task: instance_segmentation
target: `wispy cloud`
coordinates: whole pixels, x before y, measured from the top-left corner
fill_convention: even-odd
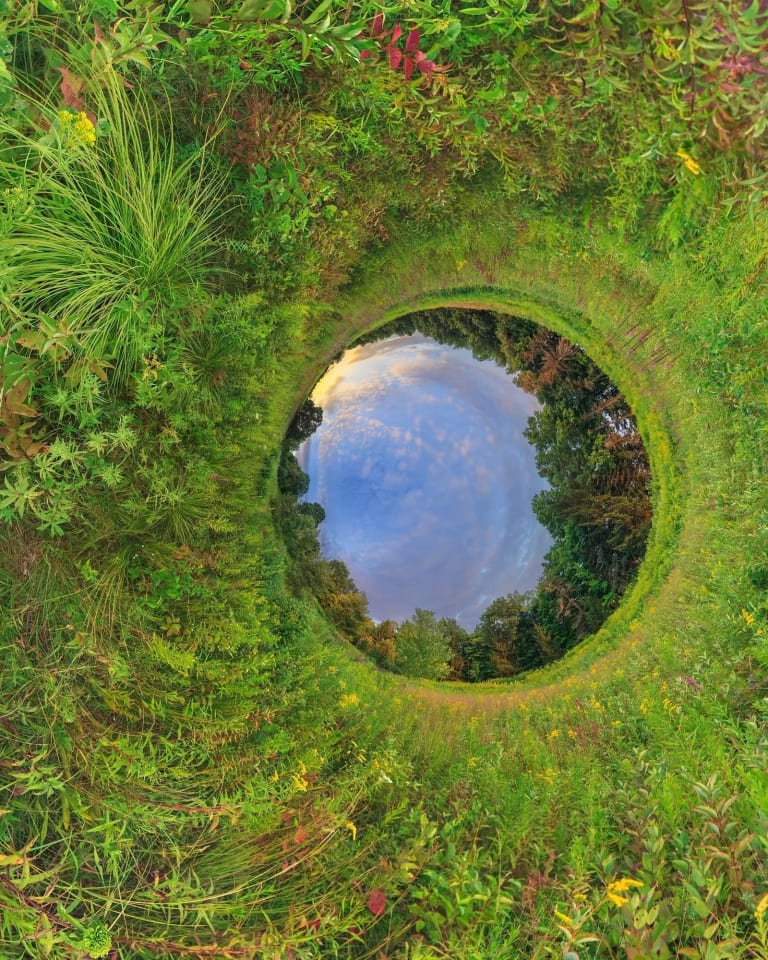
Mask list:
[[[391,339],[351,350],[322,379],[312,396],[324,408],[323,424],[298,453],[303,467],[311,475],[309,498],[322,502],[328,516],[320,531],[324,553],[344,559],[359,587],[367,594],[374,617],[409,617],[417,605],[431,609],[442,616],[454,616],[471,628],[489,601],[510,591],[532,589],[540,575],[541,561],[551,539],[532,514],[531,499],[545,485],[535,470],[534,452],[521,433],[537,406],[496,363],[475,361],[468,351],[448,348],[418,335]]]

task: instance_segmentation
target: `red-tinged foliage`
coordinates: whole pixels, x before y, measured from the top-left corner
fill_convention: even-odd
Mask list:
[[[297,829],[294,835],[294,843],[299,844],[303,843],[307,838],[308,834],[304,826],[300,825]]]
[[[450,66],[439,66],[433,61],[428,59],[425,53],[419,49],[420,31],[416,28],[410,29],[406,36],[404,50],[397,45],[405,33],[401,24],[395,24],[390,35],[384,28],[384,14],[377,14],[371,24],[370,35],[377,40],[382,51],[386,54],[390,67],[398,72],[402,68],[404,80],[408,83],[412,78],[415,70],[428,79],[434,74],[447,71]],[[370,50],[362,50],[360,56],[361,61],[373,59],[375,53]]]
[[[71,72],[66,66],[55,68],[61,73],[62,77],[60,85],[60,92],[64,106],[74,110],[85,112],[88,119],[91,123],[95,125],[97,119],[95,114],[91,111],[87,110],[81,95],[85,85],[85,81]],[[125,85],[130,86],[127,82]]]
[[[386,908],[386,897],[383,891],[379,889],[375,889],[370,893],[367,905],[370,912],[376,917],[380,917],[384,912]]]
[[[60,90],[63,102],[66,107],[79,111],[84,109],[84,103],[80,95],[84,85],[84,81],[75,75],[65,66],[57,67],[62,76]]]

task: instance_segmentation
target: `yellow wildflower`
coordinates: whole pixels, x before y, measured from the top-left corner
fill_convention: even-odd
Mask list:
[[[683,160],[684,165],[692,174],[698,176],[701,172],[701,167],[686,151],[679,149],[676,154],[679,157]]]
[[[79,139],[88,146],[93,146],[96,141],[96,134],[94,125],[84,112],[80,112],[74,125],[74,131]]]
[[[626,892],[632,888],[640,888],[644,885],[642,882],[629,878],[625,878],[609,883],[607,889],[612,892],[616,892],[621,893]]]
[[[574,902],[578,903],[582,903],[586,902],[587,898],[586,894],[579,892],[574,893],[572,898]]]
[[[628,902],[628,898],[620,895],[627,892],[634,887],[639,888],[643,886],[643,883],[630,878],[624,878],[608,884],[606,890],[606,896],[611,902],[620,907]]]
[[[670,698],[664,698],[663,702],[663,706],[670,716],[682,712],[682,708],[678,705],[673,702]]]
[[[352,835],[352,839],[356,841],[357,834],[357,830],[356,826],[353,822],[349,821],[345,821],[342,826],[346,827]]]
[[[557,919],[571,927],[575,926],[574,920],[567,915],[556,909],[555,908],[554,914]]]
[[[742,617],[748,626],[753,626],[755,622],[755,616],[744,608],[742,608],[741,613]]]
[[[358,706],[360,702],[358,695],[354,693],[342,695],[339,701],[339,706],[343,709],[349,709],[355,706]]]
[[[552,740],[557,738],[561,735],[559,729],[552,729],[548,735],[548,739]]]
[[[614,893],[607,893],[607,899],[617,906],[620,907],[624,905],[629,902],[627,897],[624,897]]]
[[[295,789],[301,792],[307,792],[309,785],[307,781],[303,776],[294,773],[293,778],[293,784]]]
[[[84,111],[76,112],[69,110],[60,110],[58,114],[58,119],[65,142],[74,146],[83,145],[93,147],[96,141],[96,133],[94,125]]]
[[[759,901],[755,910],[755,917],[759,920],[761,920],[768,909],[768,893],[763,895],[760,901]]]

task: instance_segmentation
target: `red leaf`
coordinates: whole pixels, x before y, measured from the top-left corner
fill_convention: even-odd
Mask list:
[[[41,441],[32,442],[31,437],[28,440],[22,441],[21,446],[26,456],[30,458],[48,451],[49,447],[45,442]]]
[[[402,62],[403,54],[399,48],[392,46],[388,47],[389,55],[389,62],[392,69],[397,70]]]
[[[95,40],[100,43],[104,44],[106,39],[104,33],[101,27],[98,22],[94,22],[94,32]]]
[[[239,62],[239,67],[243,70],[248,70],[252,69],[251,64],[247,61],[243,59],[242,58]]]
[[[367,905],[370,912],[376,917],[380,917],[384,912],[386,908],[386,897],[383,891],[379,889],[375,889],[370,893]]]
[[[38,412],[33,408],[24,402],[27,398],[32,383],[28,380],[24,380],[17,383],[11,388],[6,390],[3,400],[3,404],[8,412],[17,416],[38,417]]]
[[[372,22],[371,29],[371,35],[375,37],[380,35],[383,31],[384,19],[384,15],[380,13],[374,17]]]
[[[406,55],[404,63],[404,76],[406,81],[410,80],[412,76],[415,64],[413,58]]]
[[[412,53],[418,49],[420,35],[418,29],[414,28],[409,32],[406,40],[405,49],[406,53]]]
[[[434,71],[435,67],[435,62],[425,59],[419,61],[417,65],[419,71],[426,76],[428,76]]]
[[[391,41],[392,44],[396,43],[400,38],[403,34],[403,28],[398,24],[396,24],[393,30]]]
[[[360,53],[360,57],[361,61],[367,60],[373,58],[373,52],[367,49],[363,49]]]
[[[61,95],[65,106],[77,110],[82,110],[84,106],[83,102],[80,96],[83,86],[84,81],[80,78],[71,73],[67,67],[58,67],[62,77],[60,88]]]
[[[296,831],[294,837],[294,844],[300,844],[306,840],[308,835],[306,830],[304,826],[299,826]]]

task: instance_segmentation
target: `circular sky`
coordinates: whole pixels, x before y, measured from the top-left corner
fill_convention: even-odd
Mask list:
[[[488,605],[500,595],[531,590],[540,578],[543,557],[553,541],[532,514],[532,498],[547,485],[536,471],[535,451],[522,434],[530,415],[539,408],[536,399],[520,389],[494,361],[477,361],[469,350],[447,347],[419,334],[398,336],[348,350],[318,383],[311,397],[323,410],[323,424],[297,451],[298,462],[311,479],[306,500],[321,503],[327,514],[318,531],[324,556],[344,560],[357,587],[366,594],[374,620],[411,618],[416,607],[432,610],[438,617],[451,617],[470,630]]]

